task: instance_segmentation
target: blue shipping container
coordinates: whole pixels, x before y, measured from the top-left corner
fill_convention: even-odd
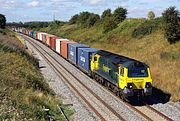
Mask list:
[[[90,61],[93,53],[96,53],[98,50],[94,48],[79,48],[78,51],[78,67],[82,68],[81,69],[87,73],[91,72],[90,71]]]
[[[31,37],[33,37],[33,35],[34,31],[31,31],[30,34]]]
[[[73,64],[77,64],[77,59],[78,53],[77,55],[78,48],[88,48],[86,45],[82,44],[68,44],[68,60],[72,62]]]
[[[44,37],[43,43],[46,43],[46,38],[47,38],[45,34]]]

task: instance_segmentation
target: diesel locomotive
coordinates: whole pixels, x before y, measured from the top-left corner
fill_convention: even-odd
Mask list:
[[[111,89],[114,93],[120,96],[125,99],[135,96],[140,97],[147,97],[151,95],[152,93],[152,81],[149,66],[146,65],[146,64],[139,61],[122,56],[112,53],[102,50],[98,51],[92,55],[91,64],[91,73],[93,78],[94,78],[102,84],[106,86]]]

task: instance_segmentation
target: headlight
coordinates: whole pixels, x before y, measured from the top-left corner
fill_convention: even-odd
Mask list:
[[[148,88],[152,87],[151,83],[150,82],[146,82],[146,86],[144,87]]]
[[[132,89],[133,85],[132,87],[132,83],[127,83],[127,88]]]

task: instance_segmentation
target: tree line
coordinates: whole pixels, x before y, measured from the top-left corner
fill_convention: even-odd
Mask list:
[[[112,13],[111,9],[107,9],[103,11],[102,15],[100,16],[97,14],[92,13],[88,12],[82,12],[71,17],[71,18],[68,23],[71,24],[78,24],[82,26],[83,27],[91,27],[97,24],[102,24],[103,26],[103,33],[109,32],[119,26],[117,25],[122,22],[126,19],[127,15],[127,9],[122,7],[117,7],[119,8],[115,9]],[[165,29],[165,36],[167,39],[170,44],[180,41],[180,14],[178,10],[174,7],[169,7],[162,13],[162,17],[159,18],[154,21],[157,21],[162,20],[164,31]],[[147,27],[148,27],[147,25],[148,23],[152,23],[150,22],[155,19],[155,15],[153,11],[149,11],[147,17],[148,18],[145,24],[144,24],[145,26],[140,28],[140,33],[145,33],[149,32],[152,28],[151,24],[148,30]]]
[[[91,13],[86,11],[87,12],[82,12],[71,17],[70,21],[69,19],[69,24],[78,24],[84,27],[91,27],[97,24],[98,23],[103,24],[104,31],[103,32],[105,33],[112,30],[112,29],[116,28],[118,24],[122,22],[122,21],[126,19],[127,15],[127,9],[122,7],[118,7],[117,10],[116,8],[112,14],[111,9],[108,9],[104,10],[104,11],[100,17],[98,14]]]
[[[6,17],[2,14],[0,14],[0,28],[5,29],[6,23]]]
[[[53,28],[56,28],[65,24],[77,24],[81,26],[81,27],[85,27],[89,28],[100,24],[103,26],[103,33],[106,33],[113,30],[113,29],[117,28],[119,23],[123,22],[127,17],[127,9],[122,7],[117,7],[112,13],[111,9],[107,9],[103,11],[101,16],[97,14],[85,11],[86,12],[81,12],[72,16],[68,22],[57,21],[49,22],[31,22],[21,23],[23,22],[17,23],[9,23],[7,24],[11,26],[13,25],[22,27],[26,27],[31,29],[35,29],[37,30],[41,28],[47,27],[49,26]],[[165,36],[170,44],[175,43],[175,42],[180,41],[180,14],[178,10],[174,7],[169,7],[162,13],[162,17],[158,17],[162,20],[164,31],[165,29]],[[144,24],[144,27],[138,28],[137,29],[133,34],[136,35],[139,33],[146,33],[151,31],[148,31],[152,29],[152,26],[149,24],[147,23],[151,23],[152,20],[156,21],[158,20],[159,22],[159,19],[155,19],[155,15],[153,11],[149,11],[147,16],[148,18]],[[5,28],[6,22],[5,16],[1,14],[0,15],[0,28]]]

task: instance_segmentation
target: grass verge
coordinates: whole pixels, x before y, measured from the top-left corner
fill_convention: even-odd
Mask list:
[[[39,121],[40,120],[44,120],[45,114],[44,109],[50,109],[50,115],[54,117],[58,120],[64,120],[57,106],[58,105],[63,105],[61,100],[58,99],[53,91],[46,82],[43,77],[38,68],[38,60],[31,56],[25,52],[25,47],[15,38],[14,34],[5,29],[5,34],[0,34],[0,90],[0,120],[35,120]],[[65,108],[68,117],[73,116],[74,110],[69,107]]]

